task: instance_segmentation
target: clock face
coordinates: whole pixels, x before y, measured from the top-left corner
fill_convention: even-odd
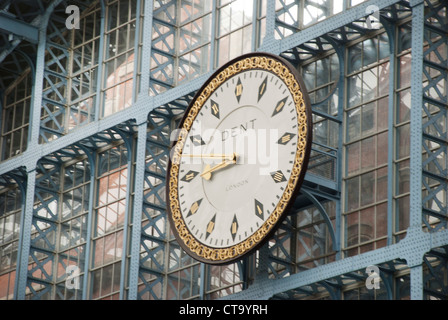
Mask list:
[[[281,58],[266,53],[254,53],[237,58],[219,69],[199,91],[180,124],[178,141],[173,147],[168,168],[167,185],[168,209],[173,231],[182,247],[197,260],[213,264],[229,263],[249,253],[262,244],[280,223],[300,186],[306,169],[311,142],[311,113],[305,90],[294,69]]]

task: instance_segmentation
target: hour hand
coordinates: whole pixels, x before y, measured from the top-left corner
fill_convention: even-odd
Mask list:
[[[202,177],[206,180],[210,180],[212,175],[211,174],[216,171],[224,168],[231,164],[235,164],[237,159],[237,155],[235,152],[232,156],[224,160],[220,163],[212,167],[208,164],[206,166],[204,170],[201,174],[201,178]]]

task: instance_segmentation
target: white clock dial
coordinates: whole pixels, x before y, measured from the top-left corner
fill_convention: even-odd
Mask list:
[[[191,180],[183,179],[179,185],[182,214],[188,228],[200,242],[214,248],[222,248],[235,245],[245,240],[263,225],[276,206],[290,177],[293,164],[290,155],[295,155],[297,143],[292,139],[297,129],[297,116],[292,96],[283,80],[269,71],[251,70],[239,74],[220,86],[205,103],[201,111],[197,116],[187,137],[188,142],[183,149],[183,162],[180,166],[181,172],[195,177]],[[212,155],[232,155],[236,154],[236,163],[232,163],[221,169],[212,172],[210,178],[201,176],[209,164],[212,167],[221,163],[223,158],[213,158]],[[191,205],[198,206],[197,213],[191,214]]]
[[[177,235],[184,248],[200,260],[212,263],[222,263],[231,261],[257,246],[278,223],[302,180],[309,151],[310,135],[310,118],[299,82],[291,83],[297,76],[289,69],[270,68],[265,65],[255,66],[234,73],[223,79],[222,73],[213,78],[221,80],[218,86],[214,80],[212,92],[205,90],[208,94],[198,95],[200,103],[193,104],[183,121],[186,132],[175,149],[177,162],[170,167],[168,196],[172,203],[170,207],[173,214],[172,221],[177,227]],[[284,62],[271,56],[260,55],[272,62]],[[171,184],[171,177],[176,176],[177,184]],[[296,94],[299,86],[301,95]]]

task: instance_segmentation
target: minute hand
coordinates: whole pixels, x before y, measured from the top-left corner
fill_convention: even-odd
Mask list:
[[[235,156],[234,154],[184,154],[183,157],[196,158],[214,159],[233,160],[234,160]]]
[[[210,165],[206,165],[205,169],[202,173],[201,175],[204,179],[209,180],[210,180],[212,171],[213,172],[222,169],[226,167],[230,164],[235,164],[236,162],[236,154],[234,154],[232,158],[233,159],[227,159],[222,162],[221,163],[214,166],[215,167],[210,167]]]

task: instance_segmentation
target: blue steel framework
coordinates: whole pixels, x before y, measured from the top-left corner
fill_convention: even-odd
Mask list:
[[[6,117],[7,89],[19,83],[21,75],[30,73],[33,80],[27,146],[11,159],[3,153],[0,168],[0,299],[212,299],[217,298],[234,299],[447,299],[448,221],[447,196],[447,144],[448,4],[444,1],[417,0],[321,1],[254,0],[247,8],[237,1],[136,0],[66,1],[61,0],[28,2],[11,0],[0,2],[1,51],[0,56],[2,118]],[[230,266],[212,267],[192,261],[179,247],[170,233],[165,211],[164,184],[172,130],[196,91],[218,65],[223,51],[229,59],[248,50],[260,50],[282,55],[300,68],[313,100],[315,135],[310,166],[303,189],[287,219],[270,241],[254,255]],[[386,101],[385,129],[370,136],[378,141],[381,134],[387,135],[387,165],[376,165],[376,188],[380,189],[379,169],[387,170],[387,195],[372,207],[377,212],[370,224],[376,226],[377,236],[362,238],[365,226],[356,220],[355,242],[350,238],[349,219],[355,213],[348,210],[350,181],[348,135],[351,111],[367,106],[354,104],[349,70],[356,69],[349,53],[361,45],[361,65],[353,77],[364,77],[387,65],[387,93],[373,101],[380,111],[380,101]],[[67,31],[65,8],[72,3],[81,8],[81,29]],[[251,47],[232,51],[225,45],[232,32],[251,39]],[[378,266],[381,275],[380,289],[368,290],[365,284],[368,266]],[[79,287],[72,289],[66,269],[70,264],[79,268]],[[367,20],[373,8],[379,10],[379,30],[373,29]],[[367,98],[367,80],[357,87],[362,99]],[[225,17],[237,17],[240,10],[244,12],[242,20],[234,26]],[[369,40],[375,43],[376,59],[369,58]],[[121,105],[107,94],[112,87],[116,98],[125,95]],[[325,75],[326,79],[312,79],[316,73]],[[386,55],[380,50],[385,36]],[[409,148],[402,153],[404,141],[408,141]],[[399,107],[407,104],[405,116]],[[5,123],[11,119],[2,119],[2,135]],[[407,180],[398,173],[407,172]]]

